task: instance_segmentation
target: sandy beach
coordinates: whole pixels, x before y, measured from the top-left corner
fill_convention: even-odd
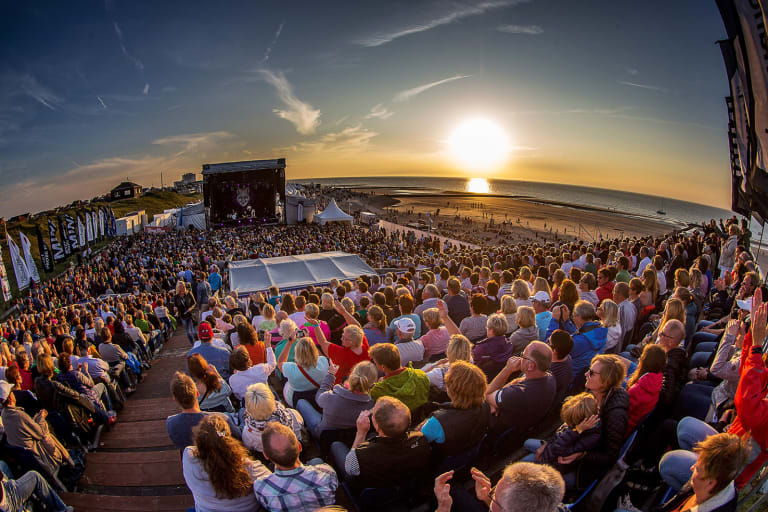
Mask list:
[[[677,223],[626,215],[596,208],[567,206],[539,200],[463,192],[429,193],[416,191],[405,193],[391,189],[382,188],[357,190],[370,195],[363,198],[354,197],[343,200],[343,206],[356,210],[364,209],[378,214],[384,219],[403,224],[422,222],[432,226],[435,232],[444,236],[450,236],[474,243],[500,243],[516,241],[566,239],[590,241],[627,236],[657,236],[682,227]]]

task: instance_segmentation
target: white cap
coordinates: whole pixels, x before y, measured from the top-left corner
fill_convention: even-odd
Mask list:
[[[546,291],[540,290],[533,295],[532,300],[546,304],[550,303],[550,296]]]
[[[0,381],[0,403],[4,403],[8,398],[12,392],[13,386],[9,383],[5,381]]]
[[[408,317],[401,317],[395,322],[395,326],[396,326],[398,330],[404,333],[414,333],[416,327],[414,321]]]

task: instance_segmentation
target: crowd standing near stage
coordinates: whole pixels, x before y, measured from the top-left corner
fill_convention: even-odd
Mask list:
[[[738,494],[768,459],[768,378],[764,355],[768,295],[749,250],[749,230],[734,219],[663,237],[592,242],[547,242],[458,249],[409,234],[387,234],[375,228],[304,225],[141,234],[114,241],[88,262],[36,287],[0,327],[0,399],[4,438],[0,446],[3,498],[16,505],[35,495],[53,510],[66,510],[57,493],[75,484],[83,470],[83,456],[103,428],[110,428],[168,337],[179,327],[188,336],[187,372],[174,374],[169,391],[181,411],[167,419],[168,435],[182,456],[184,477],[200,511],[313,510],[334,505],[342,489],[364,510],[390,506],[392,499],[412,505],[426,503],[438,510],[556,510],[591,490],[581,503],[620,503],[621,510],[734,510]],[[243,297],[227,290],[228,261],[338,250],[357,253],[381,274],[284,293],[274,287]]]

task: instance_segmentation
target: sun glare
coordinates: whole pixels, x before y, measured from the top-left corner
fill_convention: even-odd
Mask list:
[[[487,180],[482,178],[471,178],[467,185],[467,191],[474,193],[481,193],[485,194],[489,193],[490,188]]]
[[[503,129],[498,124],[486,119],[471,119],[463,122],[454,130],[447,142],[450,154],[461,166],[473,169],[483,170],[492,169],[501,165],[507,160],[510,149],[507,136]]]

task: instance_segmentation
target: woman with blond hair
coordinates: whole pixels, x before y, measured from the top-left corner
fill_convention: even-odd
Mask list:
[[[535,295],[539,291],[545,291],[550,296],[552,295],[552,291],[550,286],[547,280],[543,277],[536,277],[533,284],[532,295]]]
[[[517,316],[517,320],[519,328],[512,333],[507,342],[513,347],[513,354],[518,355],[522,353],[525,348],[530,342],[538,339],[538,330],[535,319],[536,314],[533,308],[528,306],[523,306],[518,308]]]
[[[525,281],[521,279],[516,279],[512,285],[512,295],[515,299],[516,303],[518,307],[523,306],[530,306],[533,304],[530,300],[530,289],[529,284]]]
[[[197,511],[224,512],[249,512],[260,508],[253,490],[253,483],[256,479],[268,476],[271,472],[260,462],[252,460],[244,446],[237,440],[232,437],[228,423],[223,417],[216,415],[206,415],[194,430],[195,445],[184,448],[182,459],[182,466],[185,482],[192,493]]]
[[[501,306],[500,313],[504,315],[507,320],[508,328],[506,335],[508,335],[518,329],[517,318],[517,314],[518,310],[517,303],[512,295],[504,295],[501,299]]]
[[[619,321],[619,307],[612,299],[605,299],[597,308],[597,316],[603,327],[607,328],[607,339],[604,353],[617,353],[621,348],[619,344],[623,334],[621,325]]]
[[[303,419],[297,410],[286,408],[283,404],[276,400],[274,394],[266,384],[257,383],[248,386],[245,396],[245,410],[243,418],[244,426],[242,433],[242,441],[249,450],[256,452],[263,452],[261,436],[268,423],[276,421],[292,429],[298,438],[301,439],[301,429],[303,425]]]
[[[442,404],[420,427],[421,432],[433,445],[439,458],[451,457],[463,454],[474,447],[477,447],[485,435],[490,417],[490,408],[485,398],[487,387],[486,375],[476,366],[466,361],[457,361],[451,365],[445,376],[445,387],[450,402]],[[453,468],[441,468],[447,470]]]
[[[314,402],[314,397],[329,366],[328,359],[324,356],[320,356],[317,347],[312,339],[303,336],[297,341],[293,338],[289,338],[288,343],[281,352],[277,362],[277,367],[288,380],[283,389],[283,395],[287,404],[294,407],[300,398]],[[294,357],[294,362],[287,362],[288,356],[295,342]]]
[[[649,304],[655,304],[658,298],[659,290],[659,286],[656,273],[653,268],[646,268],[642,274],[642,279],[645,290],[650,294],[650,300]]]
[[[188,291],[184,281],[177,281],[175,292],[172,303],[176,311],[176,317],[180,319],[185,329],[190,344],[193,344],[196,339],[196,331],[193,312],[197,305],[192,293]]]
[[[424,359],[429,361],[432,357],[444,355],[450,340],[450,335],[444,325],[437,308],[427,308],[422,314],[424,322],[430,330],[419,339],[424,347]]]
[[[268,332],[273,330],[277,327],[277,323],[275,317],[275,310],[271,304],[267,303],[262,306],[261,312],[261,316],[262,320],[259,322],[258,326],[254,325],[258,331],[263,331]],[[256,320],[257,316],[253,319]]]
[[[451,364],[457,361],[463,361],[472,362],[471,351],[472,345],[465,336],[459,334],[455,334],[450,336],[449,342],[446,351],[446,357],[432,364],[429,364],[421,369],[426,372],[431,384],[441,391],[445,391],[445,387],[444,378]]]
[[[298,400],[297,407],[305,421],[307,427],[314,437],[319,439],[323,431],[330,430],[343,430],[355,428],[357,419],[362,411],[371,409],[375,402],[370,396],[370,390],[378,380],[378,371],[375,365],[368,360],[357,364],[353,367],[348,379],[344,385],[338,384],[334,385],[336,373],[339,369],[338,365],[331,364],[327,373],[323,378],[316,396],[316,404],[322,409],[322,414],[308,401],[303,399]]]

